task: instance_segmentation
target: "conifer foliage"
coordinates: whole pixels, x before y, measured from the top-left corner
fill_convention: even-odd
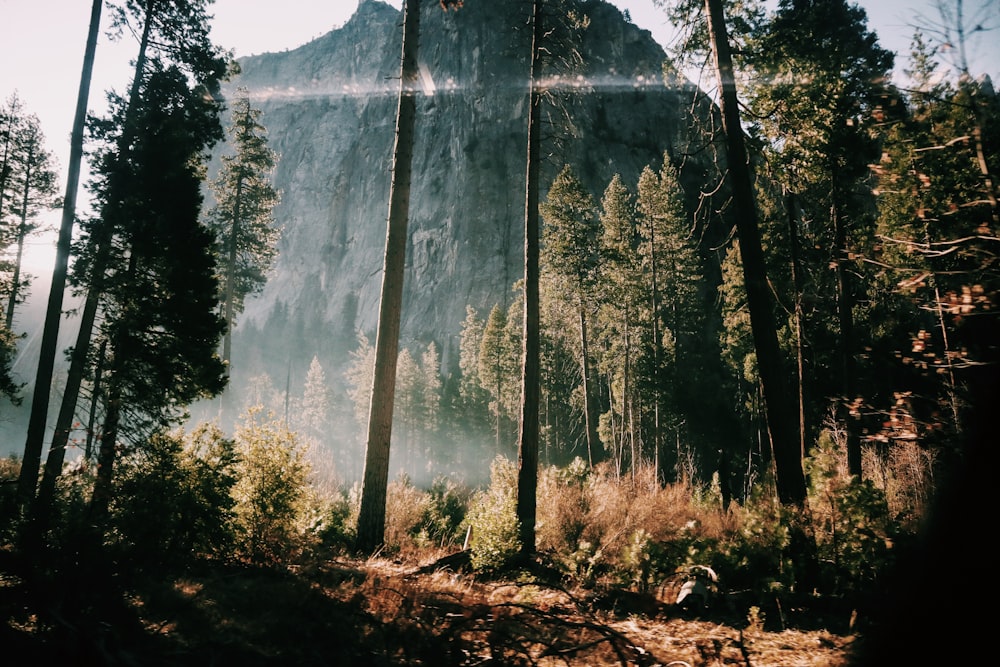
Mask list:
[[[99,213],[83,225],[74,263],[74,285],[87,294],[54,439],[45,478],[58,477],[83,378],[89,368],[95,378],[103,376],[102,393],[91,409],[101,408],[101,428],[98,475],[91,502],[95,524],[101,526],[112,488],[113,465],[122,444],[142,442],[149,434],[183,416],[188,403],[220,392],[225,383],[224,366],[215,351],[223,330],[217,311],[217,286],[214,235],[199,222],[207,150],[223,136],[216,94],[228,68],[227,59],[208,39],[207,1],[173,2],[149,0],[144,3],[127,3],[114,11],[114,26],[141,34],[132,84],[127,97],[110,96],[111,115],[92,124],[98,146],[91,189]],[[24,489],[34,489],[38,445],[29,438],[20,483]],[[92,334],[107,356],[91,355]]]
[[[24,301],[26,289],[30,284],[30,276],[26,276],[22,268],[25,246],[31,237],[43,230],[39,218],[41,214],[58,206],[57,185],[54,156],[45,146],[45,139],[38,117],[23,110],[16,95],[12,95],[0,112],[0,242],[5,253],[3,271],[10,274],[3,282],[6,304],[4,323],[7,329],[13,329],[15,307]]]
[[[266,131],[260,121],[261,111],[252,106],[248,91],[241,89],[233,104],[228,135],[235,153],[222,156],[222,168],[211,186],[217,202],[208,215],[208,226],[216,232],[218,248],[221,303],[226,326],[222,360],[228,364],[231,360],[231,339],[236,316],[242,312],[245,298],[259,291],[266,281],[267,272],[276,256],[279,231],[274,225],[273,210],[280,196],[269,181],[277,156],[267,145]]]
[[[224,367],[215,350],[222,332],[222,322],[216,311],[217,295],[213,234],[200,224],[202,166],[198,161],[205,147],[220,137],[216,105],[189,88],[185,75],[174,67],[153,72],[136,114],[145,131],[137,137],[127,157],[109,153],[101,168],[108,190],[99,189],[105,214],[98,224],[112,224],[115,235],[103,280],[101,338],[108,340],[107,397],[101,448],[102,464],[110,470],[117,437],[133,438],[165,424],[182,415],[184,407],[196,399],[214,395],[224,387]]]

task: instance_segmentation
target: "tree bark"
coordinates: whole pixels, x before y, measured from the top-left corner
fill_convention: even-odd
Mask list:
[[[804,288],[801,272],[800,257],[800,245],[798,231],[798,218],[796,210],[797,206],[795,194],[788,191],[787,203],[790,258],[792,280],[794,292],[794,308],[796,347],[797,385],[798,421],[798,430],[800,445],[800,455],[804,458],[807,453],[806,437],[804,357],[803,324],[803,313],[802,304]]]
[[[585,421],[589,464],[591,468],[603,459],[603,452],[600,444],[597,425],[597,408],[589,361],[587,319],[584,305],[581,303],[579,307],[579,320],[582,356],[581,369],[584,395],[585,399]]]
[[[376,355],[369,416],[366,454],[360,510],[358,521],[356,548],[361,553],[372,554],[383,544],[393,410],[406,248],[418,76],[418,53],[420,0],[406,0],[403,8],[402,63],[396,130],[378,330],[376,336]]]
[[[40,348],[40,356],[35,381],[21,473],[18,485],[18,497],[22,509],[33,500],[41,459],[57,345],[68,266],[83,152],[83,138],[103,0],[93,0],[90,22],[72,131],[67,180],[59,233],[57,241],[55,263],[52,275]],[[65,450],[61,447],[52,463],[61,470]]]
[[[112,234],[108,221],[100,221],[94,233],[95,258],[92,265],[87,292],[76,342],[72,352],[66,384],[56,422],[42,483],[46,495],[38,501],[40,513],[48,513],[56,478],[60,475],[86,365],[94,325],[103,288],[103,281]],[[120,153],[127,151],[135,131],[132,117],[142,85],[151,29],[150,14],[154,0],[147,0],[145,19],[128,100],[122,135],[118,143]],[[70,239],[68,230],[67,234],[64,259],[68,260]],[[57,257],[57,265],[62,252],[63,236],[61,232]],[[64,262],[61,267],[65,283],[66,267]],[[52,314],[50,310],[46,317],[46,328]],[[54,287],[50,297],[50,309],[54,291]]]
[[[784,376],[773,315],[759,230],[757,209],[737,100],[735,82],[721,0],[705,0],[709,23],[709,31],[720,90],[720,107],[728,151],[728,167],[737,214],[737,228],[754,345],[756,352],[765,409],[775,463],[777,493],[782,504],[800,506],[805,504],[806,490],[794,415]]]
[[[856,385],[856,367],[854,355],[853,312],[853,301],[850,290],[849,278],[843,264],[848,260],[846,224],[837,203],[837,176],[835,168],[833,172],[834,186],[834,200],[832,212],[836,258],[835,265],[840,346],[842,391],[843,391],[841,412],[845,427],[848,470],[849,474],[860,478],[862,475],[860,407],[854,405],[857,396]]]
[[[540,390],[539,383],[540,374],[539,365],[540,336],[539,251],[540,110],[541,96],[537,78],[540,60],[539,48],[542,36],[541,0],[534,0],[532,11],[532,37],[529,82],[528,132],[526,178],[524,265],[525,293],[522,353],[522,392],[519,439],[517,509],[522,557],[529,558],[534,554],[537,498],[538,439],[539,432],[538,415]]]

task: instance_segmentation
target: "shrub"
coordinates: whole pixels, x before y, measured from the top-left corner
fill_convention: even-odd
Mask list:
[[[332,489],[321,491],[311,488],[308,513],[310,517],[308,529],[317,536],[316,549],[326,552],[331,551],[345,553],[352,551],[356,540],[356,529],[360,503],[360,485],[356,484],[349,492]]]
[[[17,526],[18,511],[17,506],[17,484],[19,477],[21,464],[19,459],[13,455],[0,459],[0,540],[4,541],[12,539]]]
[[[699,554],[702,563],[711,566],[727,589],[763,592],[790,588],[794,583],[794,570],[791,556],[787,551],[791,541],[791,512],[782,506],[772,497],[768,495],[750,499],[744,508],[730,511],[737,515],[735,528],[716,543],[706,544]]]
[[[496,572],[508,567],[520,551],[519,523],[516,515],[517,471],[515,463],[499,455],[491,465],[491,480],[489,488],[474,494],[466,519],[467,525],[471,528],[470,561],[475,571]]]
[[[136,565],[182,564],[197,556],[215,556],[227,554],[232,543],[231,522],[233,501],[229,493],[234,483],[233,470],[236,459],[233,441],[225,438],[216,425],[200,425],[188,436],[181,432],[155,434],[141,447],[122,457],[118,464],[109,520],[108,542]]]
[[[418,525],[415,537],[420,545],[444,547],[462,544],[465,532],[464,525],[470,494],[469,490],[456,482],[440,477],[433,481],[429,493],[428,503]]]
[[[889,545],[897,530],[889,515],[889,507],[885,494],[869,480],[859,480],[847,474],[845,462],[846,455],[830,433],[824,430],[806,462],[806,469],[810,479],[809,496],[813,531],[815,535],[822,571],[824,588],[833,593],[860,592],[876,584],[880,573],[886,571],[892,562]]]
[[[587,483],[589,472],[585,463],[578,457],[565,468],[549,467],[540,470],[537,509],[536,541],[539,549],[559,553],[566,553],[576,550],[584,536],[590,507]]]
[[[403,548],[412,545],[411,536],[417,533],[422,519],[430,505],[429,495],[413,486],[408,476],[403,474],[388,484],[386,499],[386,521],[384,533],[384,549],[390,553],[399,553]]]
[[[270,414],[266,421],[261,419],[263,409],[255,407],[249,410],[242,423],[237,426],[235,438],[239,460],[236,469],[237,480],[233,490],[238,555],[257,563],[270,564],[281,562],[300,554],[319,540],[320,535],[310,530],[317,528],[310,515],[307,482],[310,471],[297,435]]]

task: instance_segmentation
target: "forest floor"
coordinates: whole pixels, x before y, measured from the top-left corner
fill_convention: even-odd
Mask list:
[[[0,559],[0,610],[6,619],[0,631],[0,663],[7,665],[138,665],[149,667],[184,665],[317,665],[469,665],[583,665],[799,667],[842,667],[848,665],[858,638],[850,629],[852,612],[757,607],[757,612],[718,600],[697,615],[658,601],[655,596],[611,589],[604,592],[567,590],[556,584],[538,583],[545,578],[521,576],[506,582],[482,580],[470,574],[382,559],[362,561],[336,560],[293,571],[208,565],[177,575],[142,575],[125,584],[108,575],[98,587],[82,571],[70,581],[34,586]]]

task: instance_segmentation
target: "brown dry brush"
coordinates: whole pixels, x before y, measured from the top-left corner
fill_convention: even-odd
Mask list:
[[[365,583],[368,611],[400,635],[392,643],[398,648],[392,658],[395,664],[430,664],[461,667],[484,665],[536,666],[566,664],[641,666],[663,664],[649,651],[621,632],[601,621],[590,612],[587,604],[561,588],[527,584],[505,584],[493,588],[486,601],[465,592],[429,591],[420,585],[398,580],[383,581],[377,577]],[[518,599],[540,598],[538,602],[524,602]]]

